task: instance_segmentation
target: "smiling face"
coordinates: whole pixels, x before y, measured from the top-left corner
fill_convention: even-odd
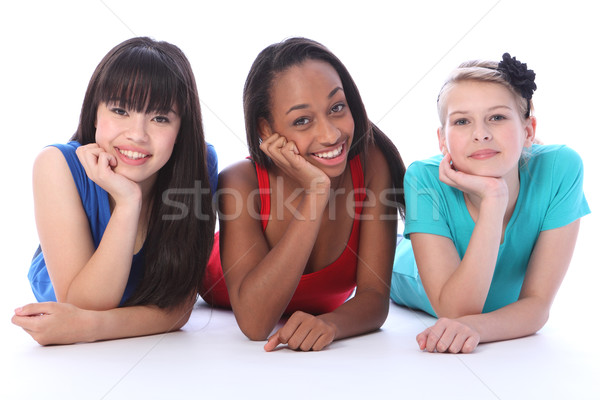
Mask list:
[[[137,183],[154,182],[157,173],[167,162],[171,156],[180,126],[181,119],[174,109],[166,113],[146,113],[138,112],[122,107],[116,102],[109,103],[101,103],[98,107],[96,123],[96,143],[107,152],[115,157],[118,163],[114,171]]]
[[[454,167],[460,171],[475,175],[497,177],[518,177],[518,164],[523,148],[531,146],[535,135],[535,121],[533,117],[526,120],[522,120],[514,95],[502,85],[495,83],[468,80],[459,82],[448,92],[446,99],[446,112],[442,128],[438,132],[440,149],[450,153]]]
[[[271,89],[271,121],[261,121],[261,136],[267,137],[272,133],[277,133],[283,136],[289,141],[295,142],[300,153],[304,157],[312,164],[323,170],[329,177],[340,176],[346,167],[348,152],[352,143],[354,132],[354,121],[346,99],[341,81],[335,69],[329,64],[323,61],[307,60],[301,64],[292,67],[277,75]]]

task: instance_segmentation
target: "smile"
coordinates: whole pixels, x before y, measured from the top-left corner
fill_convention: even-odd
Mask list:
[[[494,156],[498,154],[500,152],[493,150],[489,149],[485,149],[485,150],[476,151],[470,155],[470,158],[478,160],[483,160],[494,157]]]
[[[341,155],[343,150],[344,144],[343,142],[341,145],[333,150],[325,152],[317,153],[313,153],[313,155],[319,158],[324,159],[332,159],[337,157]]]
[[[136,160],[149,157],[151,155],[141,153],[139,152],[129,150],[125,150],[117,149],[119,153],[130,159],[135,160]]]

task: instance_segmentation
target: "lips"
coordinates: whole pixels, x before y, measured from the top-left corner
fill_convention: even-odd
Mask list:
[[[143,158],[149,157],[149,155],[138,152],[137,151],[125,150],[118,149],[119,152],[123,155],[131,159],[135,160]]]
[[[332,159],[337,157],[342,154],[344,143],[342,143],[337,147],[332,150],[317,153],[313,153],[313,155],[319,158],[324,159]]]
[[[120,160],[127,164],[132,165],[141,165],[145,163],[152,155],[141,149],[137,149],[124,147],[115,147],[118,156]]]
[[[479,150],[471,154],[469,157],[476,160],[484,160],[493,157],[499,153],[500,152],[495,150],[489,149],[482,149],[484,150]]]
[[[347,142],[345,141],[339,145],[331,146],[326,150],[309,154],[313,159],[317,161],[321,165],[329,167],[333,167],[345,162],[347,154]]]

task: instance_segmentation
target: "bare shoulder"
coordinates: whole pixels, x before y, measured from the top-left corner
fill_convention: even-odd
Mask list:
[[[33,175],[34,183],[42,181],[57,182],[61,180],[61,179],[72,180],[72,176],[69,167],[65,158],[61,151],[58,148],[51,146],[45,148],[39,153],[34,162],[33,169]]]
[[[219,173],[219,189],[223,189],[252,190],[258,187],[258,181],[254,164],[250,159],[245,159],[226,168]]]
[[[363,162],[365,170],[365,183],[367,187],[378,186],[383,185],[388,188],[391,184],[391,176],[388,163],[383,153],[375,144],[370,144],[367,149],[365,159]]]
[[[51,146],[46,147],[39,153],[34,162],[34,170],[42,170],[48,168],[55,168],[68,167],[67,163],[61,151],[57,147]]]

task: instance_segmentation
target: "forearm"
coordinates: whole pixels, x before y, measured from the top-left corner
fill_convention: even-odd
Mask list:
[[[231,295],[233,308],[240,327],[245,334],[252,339],[262,339],[270,333],[281,317],[294,293],[304,272],[319,231],[322,214],[327,202],[324,198],[308,195],[303,198],[296,210],[297,214],[290,222],[282,238],[269,252],[260,263],[255,266],[243,279],[236,294]]]
[[[57,299],[86,309],[97,310],[104,310],[113,308],[118,306],[122,297],[129,276],[136,238],[139,215],[139,211],[134,208],[115,208],[99,245],[90,259],[77,275],[73,279],[64,295],[57,294]]]
[[[189,302],[171,309],[161,309],[155,306],[138,306],[117,308],[104,311],[91,311],[93,324],[90,324],[89,341],[107,340],[121,338],[149,335],[163,333],[177,330],[184,326],[187,322],[191,314],[193,307],[193,302]]]
[[[460,316],[481,313],[489,291],[494,272],[502,236],[502,230],[503,214],[497,213],[488,213],[482,208],[471,237],[463,259],[444,285],[440,293],[436,313],[441,317],[455,318]]]
[[[533,297],[528,297],[489,313],[464,316],[456,319],[475,329],[479,334],[482,342],[489,342],[512,339],[527,336],[535,333],[543,327],[548,318],[550,306],[546,302],[541,299]]]
[[[374,331],[380,328],[386,320],[389,309],[389,297],[383,294],[373,290],[367,290],[356,295],[345,303],[332,312],[317,317],[336,326],[335,340],[346,338]]]

